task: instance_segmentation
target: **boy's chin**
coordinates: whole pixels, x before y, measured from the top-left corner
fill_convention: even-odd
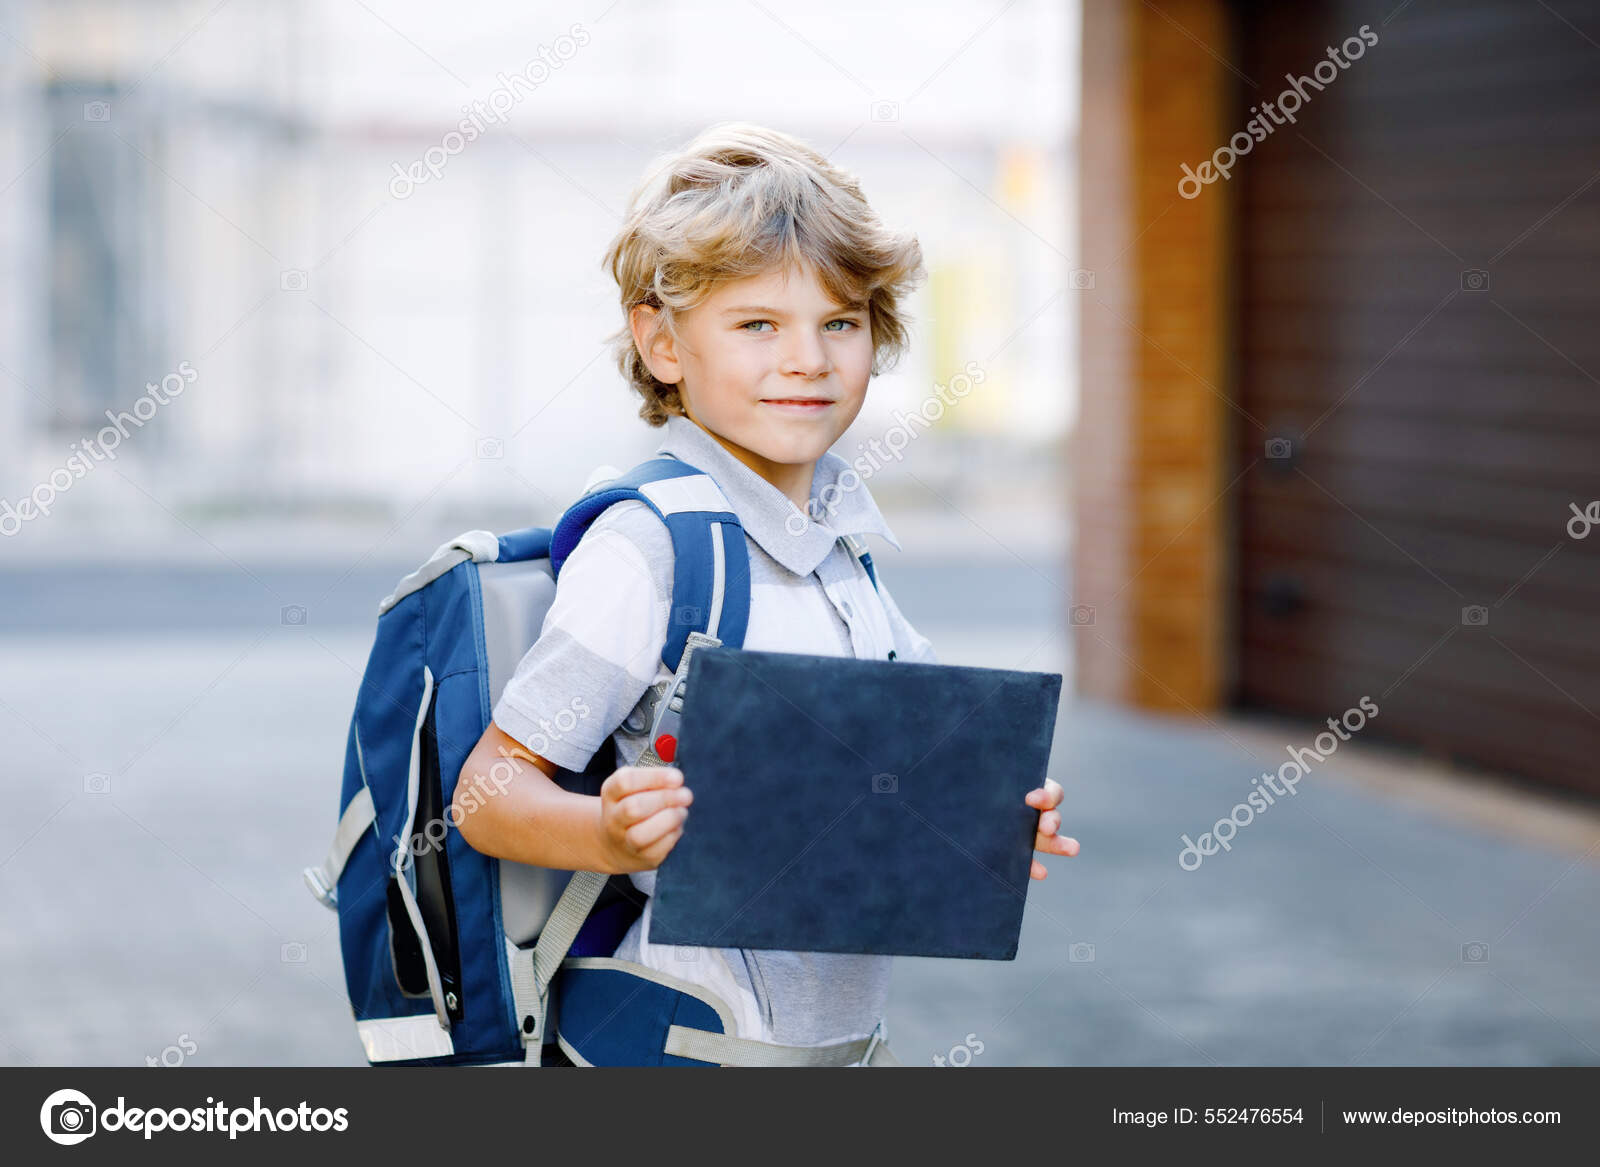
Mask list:
[[[814,462],[838,439],[830,427],[789,423],[795,428],[785,431],[785,423],[780,423],[775,433],[773,426],[763,427],[760,433],[752,437],[754,444],[747,447],[770,462],[781,464],[796,464]]]

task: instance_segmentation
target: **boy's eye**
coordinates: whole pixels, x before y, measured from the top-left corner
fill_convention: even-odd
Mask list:
[[[857,322],[849,319],[839,319],[827,322],[824,329],[840,332],[856,329],[862,326]],[[737,327],[741,330],[758,331],[764,331],[756,326],[773,323],[767,320],[753,320],[742,323]],[[840,325],[845,326],[834,330],[831,325]]]

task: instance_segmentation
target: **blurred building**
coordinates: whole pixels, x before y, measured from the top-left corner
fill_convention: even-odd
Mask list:
[[[63,464],[73,446],[186,362],[195,379],[117,451],[117,467],[134,482],[75,487],[57,515],[118,526],[169,511],[189,522],[271,513],[400,515],[420,505],[472,513],[478,523],[544,518],[601,462],[641,456],[656,444],[601,345],[621,317],[599,259],[647,162],[716,120],[760,120],[800,135],[858,174],[883,217],[923,237],[932,277],[914,303],[916,349],[877,384],[856,429],[869,438],[974,360],[988,369],[983,393],[937,422],[938,439],[918,449],[919,476],[934,490],[958,490],[975,466],[1048,468],[1073,415],[1076,365],[1060,284],[1072,250],[1073,8],[1032,0],[991,21],[952,1],[905,11],[833,4],[849,31],[823,45],[779,11],[686,2],[561,8],[493,2],[461,11],[428,4],[213,3],[209,0],[20,0],[0,8],[0,183],[0,407],[4,497],[16,499]],[[467,112],[510,92],[507,110],[467,144],[457,129]]]
[[[1083,396],[1077,442],[1077,644],[1080,691],[1148,707],[1204,713],[1231,706],[1268,708],[1325,720],[1369,697],[1381,711],[1366,733],[1593,794],[1600,790],[1600,538],[1586,538],[1600,508],[1600,282],[1600,3],[1533,5],[1497,0],[1408,3],[1085,0],[1081,239],[1093,285],[1081,292]]]

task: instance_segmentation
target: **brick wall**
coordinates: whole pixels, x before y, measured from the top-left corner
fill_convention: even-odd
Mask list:
[[[1080,298],[1081,407],[1073,451],[1075,526],[1074,601],[1094,612],[1075,616],[1076,682],[1080,694],[1157,710],[1214,710],[1226,695],[1224,570],[1227,520],[1225,438],[1230,420],[1225,269],[1227,182],[1212,183],[1193,200],[1179,196],[1180,162],[1195,166],[1227,140],[1233,77],[1215,56],[1230,56],[1227,16],[1222,0],[1084,0],[1080,253],[1094,285],[1075,292]]]

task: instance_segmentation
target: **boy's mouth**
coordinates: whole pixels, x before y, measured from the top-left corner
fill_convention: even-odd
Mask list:
[[[823,398],[775,398],[773,399],[761,399],[761,403],[775,406],[787,412],[794,412],[806,414],[818,413],[835,403],[833,399]]]

